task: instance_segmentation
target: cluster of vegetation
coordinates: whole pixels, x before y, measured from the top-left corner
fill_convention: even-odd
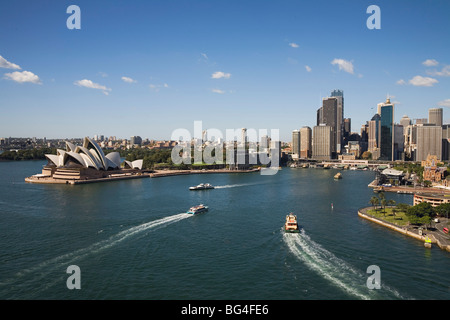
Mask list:
[[[374,206],[374,210],[370,210],[369,213],[375,216],[379,216],[383,215],[383,218],[390,222],[400,225],[412,224],[417,226],[422,225],[427,226],[431,224],[432,219],[439,215],[442,216],[448,217],[450,213],[450,203],[443,203],[436,207],[434,207],[427,202],[422,202],[419,204],[412,206],[402,203],[396,204],[394,200],[387,200],[382,192],[378,196],[380,197],[373,196],[368,202]]]
[[[8,151],[4,151],[4,152],[0,154],[0,160],[18,161],[21,160],[42,160],[46,159],[44,154],[56,154],[56,148],[37,148],[33,149],[29,149]]]

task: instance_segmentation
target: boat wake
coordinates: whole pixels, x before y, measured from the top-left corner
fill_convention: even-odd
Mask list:
[[[0,282],[0,296],[3,296],[2,290],[10,290],[15,287],[21,287],[25,282],[28,288],[32,287],[35,294],[55,284],[61,284],[61,279],[57,279],[52,283],[42,280],[51,273],[57,271],[61,274],[61,270],[65,270],[69,265],[74,264],[78,261],[113,247],[130,238],[138,235],[147,230],[153,230],[182,220],[194,215],[185,213],[178,214],[152,221],[127,229],[116,234],[105,240],[100,241],[89,246],[54,258],[43,262],[31,268],[23,270],[15,274],[13,278]],[[7,298],[12,298],[10,291]],[[42,283],[45,283],[45,287],[41,287]]]
[[[336,286],[351,295],[363,300],[376,299],[403,299],[397,291],[390,288],[382,283],[382,289],[378,290],[371,290],[367,288],[366,281],[370,275],[362,272],[355,269],[343,260],[339,258],[312,240],[303,229],[298,233],[285,233],[283,230],[283,240],[293,254],[309,268],[325,279],[329,281]]]
[[[258,183],[248,183],[246,184],[235,184],[219,186],[215,186],[214,188],[217,189],[221,189],[230,188],[239,187],[255,185]]]

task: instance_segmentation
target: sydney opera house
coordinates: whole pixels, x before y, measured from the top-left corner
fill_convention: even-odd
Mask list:
[[[46,183],[68,183],[73,184],[86,182],[103,181],[107,181],[113,179],[137,177],[142,176],[142,170],[143,160],[127,161],[121,162],[120,154],[117,152],[112,152],[105,155],[100,146],[92,139],[85,137],[82,146],[76,146],[66,140],[66,150],[58,149],[56,155],[50,154],[45,155],[48,161],[47,165],[44,166],[41,174],[34,175],[25,179],[27,182]]]

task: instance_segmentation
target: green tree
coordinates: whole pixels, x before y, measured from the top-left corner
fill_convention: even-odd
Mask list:
[[[440,215],[445,217],[448,218],[450,213],[450,203],[443,203],[436,207],[435,208],[435,212]]]
[[[430,203],[425,202],[421,202],[420,204],[413,206],[409,207],[407,210],[406,214],[411,224],[418,225],[426,224],[424,225],[426,225],[431,222],[431,220],[435,215],[436,214],[434,209],[433,208]]]
[[[377,196],[372,196],[372,197],[369,202],[370,203],[375,207],[375,210],[377,210],[377,206],[379,203],[379,198],[375,197]]]

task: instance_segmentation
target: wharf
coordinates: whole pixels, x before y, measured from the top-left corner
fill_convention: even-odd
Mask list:
[[[395,186],[381,186],[376,184],[376,180],[374,180],[367,186],[374,189],[375,190],[379,189],[385,192],[390,192],[407,194],[424,193],[430,193],[437,194],[450,195],[450,190],[441,188],[431,187],[423,187]]]

